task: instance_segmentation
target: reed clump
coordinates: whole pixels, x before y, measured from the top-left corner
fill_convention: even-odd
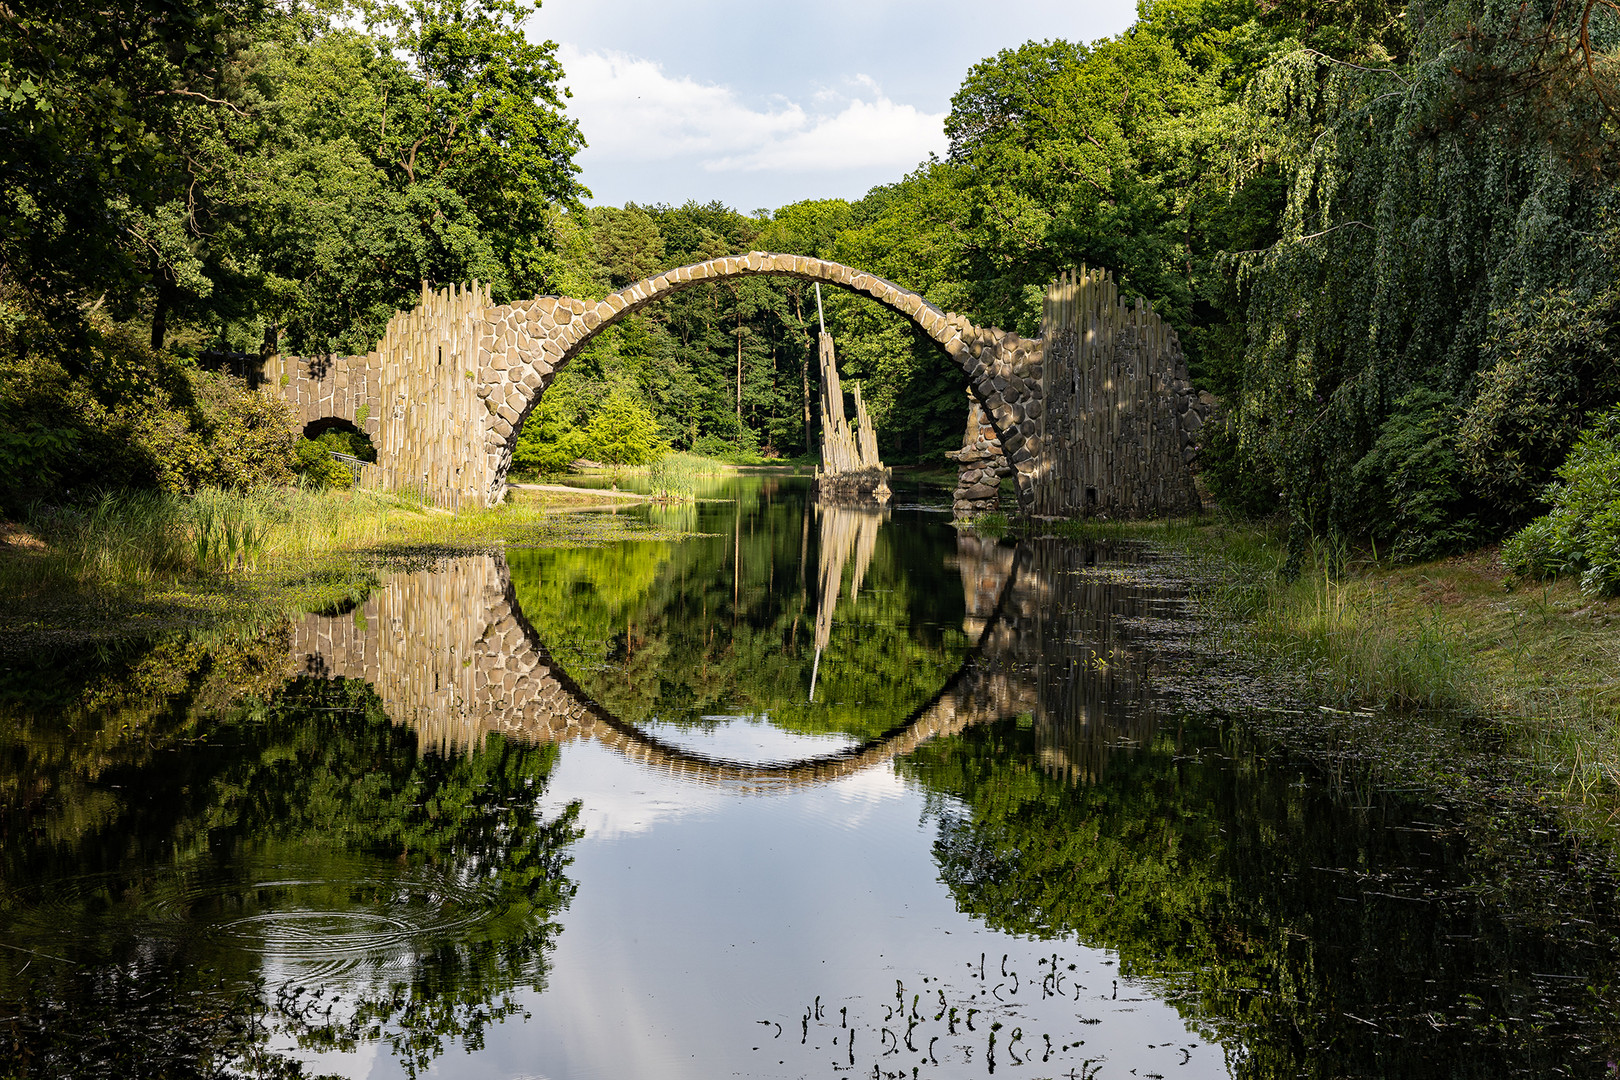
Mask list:
[[[705,481],[730,471],[725,463],[718,460],[684,452],[674,452],[665,455],[644,467],[651,493],[655,499],[672,500],[688,500],[696,498]]]
[[[1337,704],[1373,705],[1389,709],[1454,708],[1468,704],[1465,689],[1474,677],[1465,648],[1438,611],[1397,610],[1397,595],[1388,582],[1360,574],[1340,551],[1319,547],[1312,551],[1306,570],[1290,583],[1282,576],[1282,549],[1252,539],[1229,550],[1201,587],[1202,597],[1219,614],[1231,616],[1223,622],[1227,638],[1245,638],[1245,649],[1309,679],[1318,697]]]
[[[9,559],[0,565],[5,590],[14,595],[72,587],[96,589],[141,588],[182,576],[231,574],[256,570],[270,557],[309,555],[380,537],[386,531],[389,509],[354,498],[297,489],[267,489],[242,493],[207,488],[190,497],[159,491],[131,490],[106,492],[79,506],[37,507],[25,520],[28,531],[44,543],[44,550],[25,559]]]
[[[207,488],[189,496],[146,490],[109,491],[83,503],[69,506],[36,506],[20,525],[31,546],[0,546],[0,600],[16,607],[73,594],[144,595],[181,582],[223,583],[255,577],[260,587],[271,579],[300,579],[323,565],[395,550],[473,547],[505,543],[553,545],[593,544],[646,529],[642,523],[620,518],[551,512],[545,505],[516,499],[496,508],[449,513],[402,496],[363,490],[323,490],[289,487],[234,492]]]

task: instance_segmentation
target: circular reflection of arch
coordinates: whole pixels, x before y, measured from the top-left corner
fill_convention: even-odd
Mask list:
[[[1003,674],[985,649],[1004,615],[1020,575],[1017,549],[984,631],[968,651],[955,673],[928,699],[890,729],[870,739],[834,753],[791,762],[747,763],[711,756],[667,742],[612,714],[593,700],[566,671],[556,665],[540,637],[520,607],[503,558],[500,565],[505,585],[504,601],[529,646],[548,669],[548,675],[581,711],[579,728],[594,727],[591,736],[636,761],[664,768],[675,775],[762,791],[824,783],[850,776],[905,754],[931,739],[1004,714]]]

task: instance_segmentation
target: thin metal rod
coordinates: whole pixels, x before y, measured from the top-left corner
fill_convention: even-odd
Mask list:
[[[820,324],[820,332],[824,334],[826,333],[825,323],[820,286],[819,282],[815,282],[815,288],[818,316],[818,320]]]

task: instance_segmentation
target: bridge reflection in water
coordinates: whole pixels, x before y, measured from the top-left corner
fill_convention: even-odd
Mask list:
[[[620,718],[596,701],[559,665],[519,606],[505,557],[497,553],[450,560],[439,568],[395,574],[359,608],[339,616],[308,615],[293,630],[290,661],[304,675],[364,680],[374,687],[389,717],[414,729],[422,745],[453,751],[479,747],[490,732],[531,741],[596,740],[645,765],[678,776],[760,790],[829,781],[868,769],[968,726],[1016,717],[1034,726],[1045,768],[1074,782],[1098,775],[1112,747],[1141,745],[1152,737],[1157,716],[1154,671],[1165,662],[1159,632],[1185,613],[1186,599],[1149,566],[1136,564],[1136,549],[1033,539],[1013,544],[962,533],[953,556],[962,583],[968,651],[963,663],[929,699],[875,737],[831,754],[794,762],[749,763],[705,755]],[[884,517],[872,510],[818,507],[820,601],[814,622],[817,666],[832,637],[846,566],[854,562],[851,598],[860,591]]]

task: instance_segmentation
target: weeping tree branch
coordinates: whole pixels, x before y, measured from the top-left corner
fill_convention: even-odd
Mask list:
[[[1591,41],[1591,24],[1594,13],[1600,8],[1607,9],[1615,18],[1620,18],[1620,0],[1586,0],[1579,26],[1579,42],[1585,69],[1601,106],[1611,119],[1620,124],[1620,107],[1605,89],[1605,80],[1599,76],[1597,69],[1598,53]]]

